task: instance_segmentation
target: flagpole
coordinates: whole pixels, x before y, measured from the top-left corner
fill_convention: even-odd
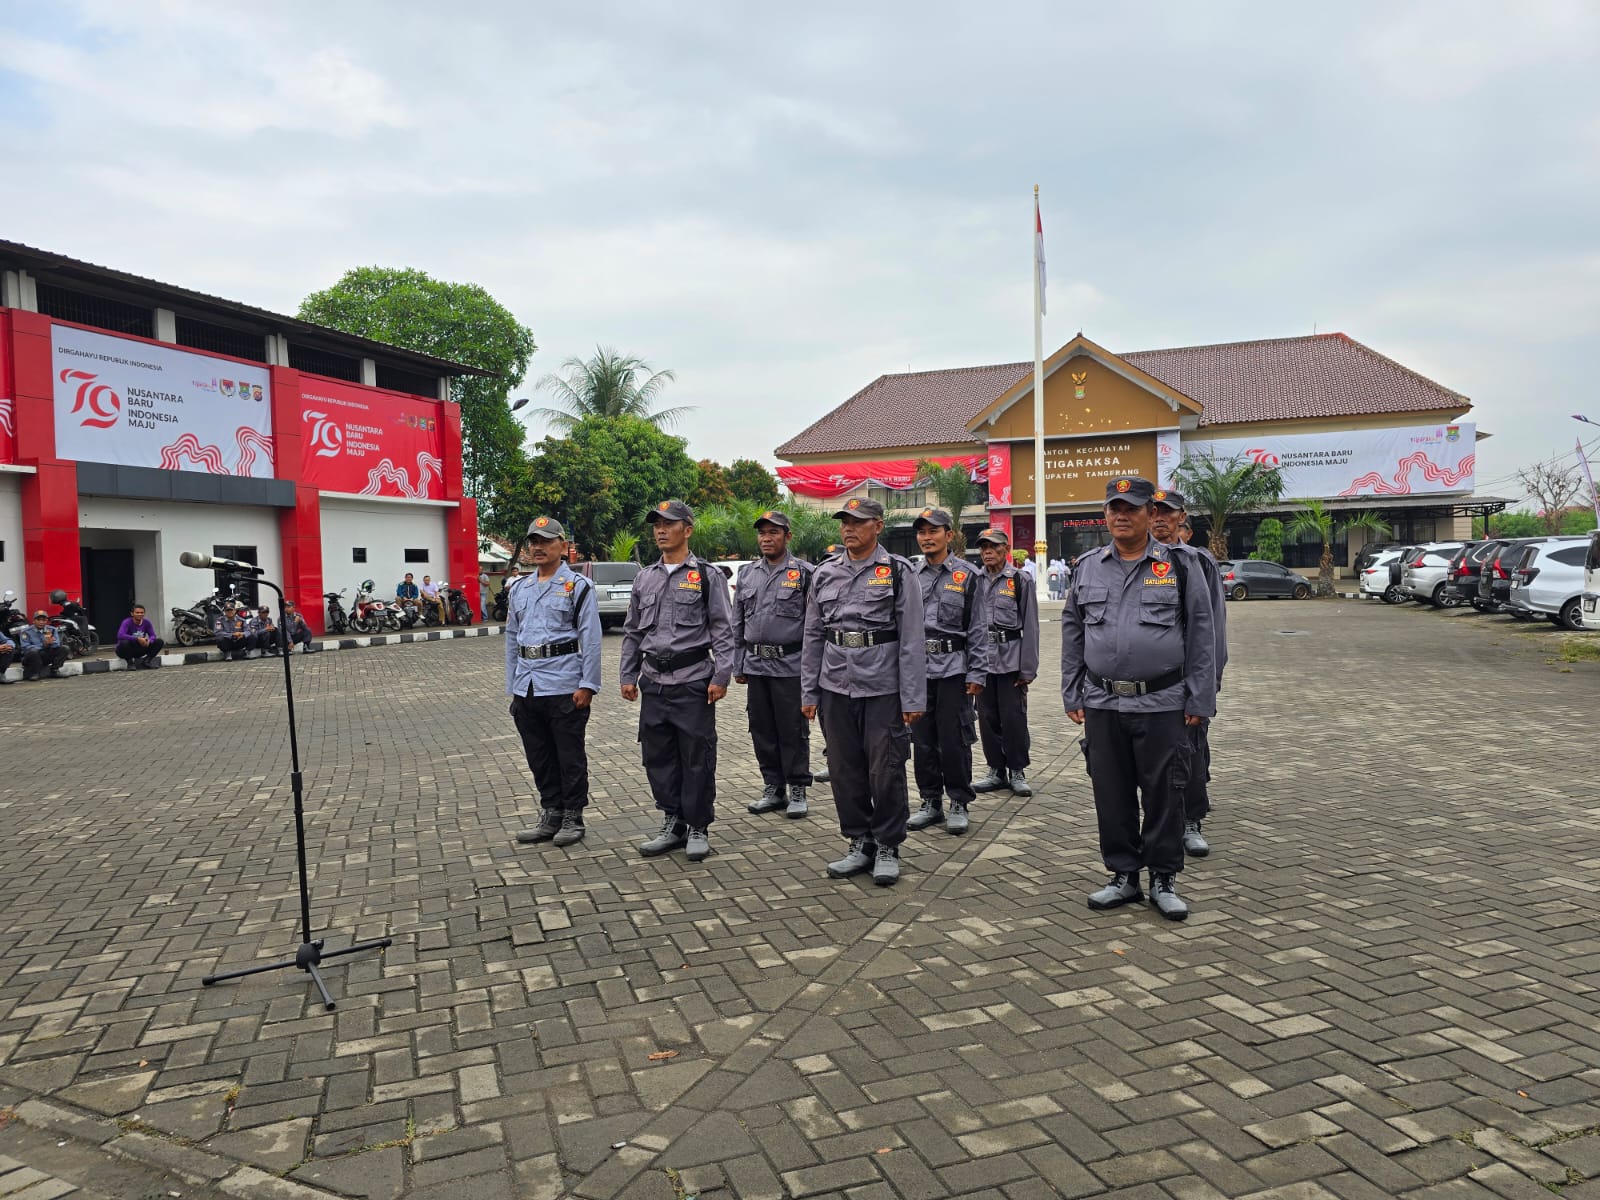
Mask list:
[[[1596,490],[1595,480],[1580,437],[1576,443],[1577,456],[1582,467],[1589,486],[1590,494],[1590,499],[1594,509],[1598,525],[1600,525],[1600,491]]]
[[[1043,351],[1042,321],[1044,310],[1044,265],[1042,241],[1042,220],[1039,207],[1039,186],[1034,186],[1035,211],[1034,277],[1034,374],[1033,391],[1034,413],[1034,452],[1035,510],[1033,555],[1036,567],[1036,596],[1042,600],[1048,597],[1047,566],[1045,458],[1044,446]]]

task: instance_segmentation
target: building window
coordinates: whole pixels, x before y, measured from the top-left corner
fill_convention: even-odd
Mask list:
[[[381,388],[402,392],[432,399],[438,399],[438,377],[389,366],[379,361],[376,365],[376,385]]]
[[[363,547],[352,548],[352,562],[356,564],[365,564],[367,561],[367,550]]]
[[[0,562],[5,561],[5,544],[3,540],[0,540]]]
[[[899,509],[904,510],[918,510],[927,506],[927,487],[914,487],[906,489],[893,489],[871,485],[868,490],[869,498],[880,502],[887,511]]]
[[[266,362],[264,332],[224,326],[179,314],[175,318],[177,344],[183,346],[258,362]]]
[[[430,560],[428,548],[407,548],[404,552],[404,562],[409,563],[428,563]]]
[[[154,309],[67,288],[40,280],[37,284],[38,310],[41,314],[114,332],[154,338]]]
[[[291,342],[289,348],[289,365],[296,370],[357,383],[361,383],[361,362],[359,358],[308,347]]]

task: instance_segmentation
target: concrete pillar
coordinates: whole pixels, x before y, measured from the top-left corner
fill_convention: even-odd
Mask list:
[[[361,383],[366,386],[376,386],[377,382],[375,361],[370,358],[362,358],[360,367]]]
[[[438,399],[442,402],[449,402],[452,398],[450,385],[452,381],[447,377],[440,376],[437,382],[438,387],[437,392]]]
[[[154,336],[155,340],[171,344],[177,344],[176,321],[175,313],[171,310],[158,307],[153,310],[154,322]]]
[[[38,312],[36,281],[25,271],[19,270],[6,270],[0,278],[0,302],[6,307],[32,312]]]

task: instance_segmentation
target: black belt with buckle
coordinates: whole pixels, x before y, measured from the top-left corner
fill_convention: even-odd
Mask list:
[[[899,638],[898,632],[893,630],[868,631],[828,629],[826,633],[827,640],[835,645],[850,648],[863,648],[897,642]]]
[[[966,637],[939,637],[926,639],[926,652],[930,654],[949,653],[966,649],[968,644]]]
[[[580,641],[577,638],[535,646],[519,646],[519,656],[525,659],[545,659],[575,654],[580,650]]]
[[[1149,680],[1139,681],[1116,680],[1095,676],[1090,676],[1101,688],[1119,697],[1130,698],[1161,691],[1182,682],[1185,677],[1184,672],[1175,670]]]
[[[1006,644],[1021,640],[1024,632],[1019,628],[989,628],[989,641],[993,644]]]
[[[711,653],[710,646],[668,654],[643,653],[643,657],[657,672],[666,673],[700,662],[708,658]]]
[[[762,644],[745,642],[745,649],[748,654],[759,659],[783,659],[800,651],[803,647],[803,643],[798,642],[785,644]]]

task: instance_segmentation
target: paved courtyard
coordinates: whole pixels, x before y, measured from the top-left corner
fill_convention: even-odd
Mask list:
[[[632,847],[654,824],[634,741],[635,709],[615,697],[617,636],[607,637],[607,686],[591,728],[594,786],[588,841],[568,850],[512,845],[535,804],[502,696],[499,638],[402,645],[296,660],[317,927],[331,943],[392,934],[393,948],[329,966],[333,1014],[296,971],[202,989],[200,976],[293,952],[298,922],[279,663],[212,664],[13,687],[0,695],[5,765],[0,787],[0,1155],[28,1161],[19,1131],[58,1133],[237,1195],[397,1197],[1009,1197],[1596,1197],[1600,1173],[1600,787],[1592,765],[1600,664],[1559,662],[1560,633],[1473,616],[1335,602],[1233,605],[1233,662],[1216,731],[1214,856],[1190,865],[1180,883],[1196,914],[1175,926],[1143,908],[1093,915],[1082,897],[1102,881],[1086,778],[1056,694],[1057,625],[1046,626],[1046,672],[1034,701],[1037,796],[982,801],[967,838],[914,834],[898,888],[823,878],[840,845],[825,786],[804,823],[742,811],[756,784],[737,687],[721,711],[720,810],[710,861],[639,860]]]

